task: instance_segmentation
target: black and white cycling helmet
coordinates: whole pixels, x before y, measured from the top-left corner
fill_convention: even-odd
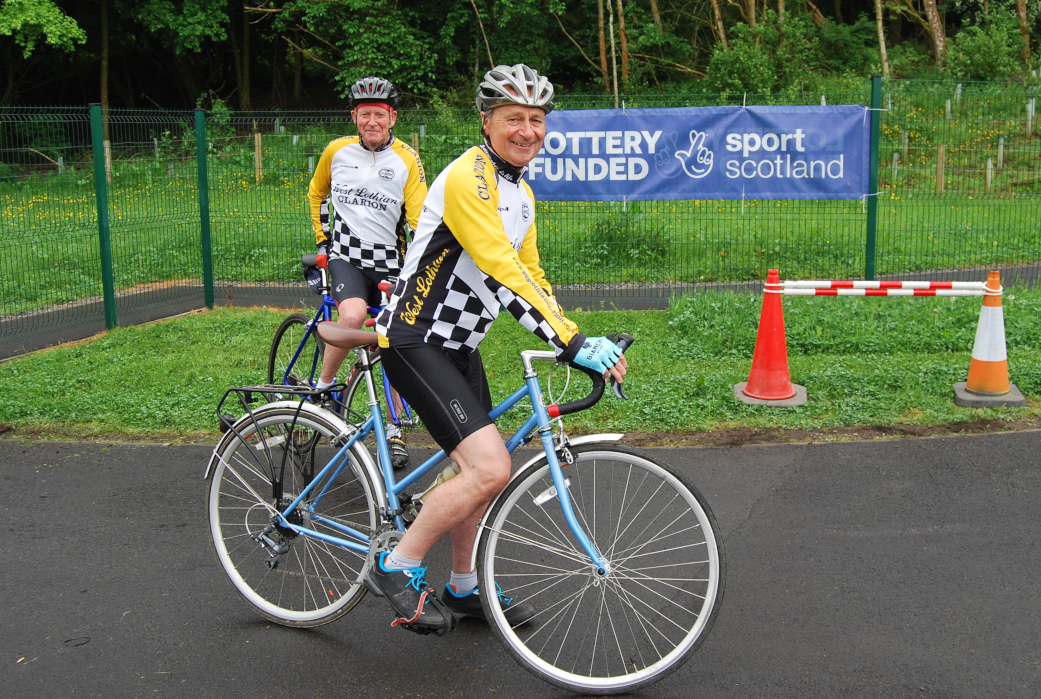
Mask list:
[[[554,86],[545,76],[540,76],[536,71],[524,64],[511,66],[499,65],[486,73],[476,92],[476,104],[480,112],[486,112],[498,106],[509,104],[537,107],[548,113],[553,109]]]
[[[392,83],[385,79],[377,77],[365,77],[355,82],[350,89],[350,97],[352,106],[369,103],[385,103],[396,109],[398,102],[398,92]]]

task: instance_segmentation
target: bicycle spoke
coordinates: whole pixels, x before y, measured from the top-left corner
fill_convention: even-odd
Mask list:
[[[480,550],[482,586],[502,581],[517,601],[534,606],[534,618],[512,630],[497,617],[492,621],[505,643],[521,651],[516,657],[538,674],[575,691],[594,694],[612,693],[647,684],[690,656],[711,624],[717,606],[721,568],[711,519],[696,496],[675,474],[651,460],[597,446],[574,447],[575,463],[567,465],[568,495],[578,523],[608,560],[608,573],[599,577],[584,552],[573,548],[575,540],[560,508],[547,501],[536,515],[528,503],[548,490],[548,466],[514,480],[489,514]]]
[[[351,539],[334,527],[338,524],[368,533],[378,525],[374,498],[363,471],[349,451],[342,466],[329,469],[320,483],[314,481],[337,451],[330,443],[340,431],[338,424],[295,408],[266,406],[257,409],[242,435],[219,448],[211,485],[208,509],[217,557],[236,590],[253,608],[267,618],[286,625],[311,626],[329,622],[351,609],[366,591],[357,582],[366,557],[345,546]],[[295,511],[277,513],[269,477],[251,462],[258,448],[272,461],[271,472],[282,475],[281,503],[295,500],[311,485]],[[344,540],[344,546],[310,535],[309,531]]]

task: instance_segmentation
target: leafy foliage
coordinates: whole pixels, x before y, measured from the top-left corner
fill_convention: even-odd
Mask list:
[[[51,0],[3,0],[0,10],[0,36],[13,36],[17,44],[23,48],[23,57],[29,58],[42,38],[49,45],[65,52],[73,51],[76,44],[83,44],[86,40],[86,34],[74,19],[70,18]]]
[[[878,61],[878,52],[873,24],[863,16],[854,24],[824,22],[815,27],[807,14],[787,13],[782,24],[775,12],[769,9],[754,30],[744,23],[732,28],[729,48],[715,47],[708,68],[708,75],[704,82],[708,89],[720,92],[768,93],[776,91],[809,89],[824,75],[833,74],[841,75],[863,71]]]
[[[973,80],[1003,80],[1008,78],[1021,68],[1019,59],[1022,43],[1018,30],[1017,21],[1013,16],[1003,14],[995,17],[989,26],[970,26],[963,29],[949,42],[947,53],[947,68],[952,77]]]

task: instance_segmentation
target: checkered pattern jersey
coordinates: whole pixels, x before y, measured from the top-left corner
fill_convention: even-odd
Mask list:
[[[425,174],[417,153],[394,136],[386,145],[375,151],[367,150],[355,136],[335,140],[329,144],[316,167],[309,189],[312,222],[318,245],[327,244],[331,255],[340,257],[361,268],[369,268],[382,273],[398,273],[407,247],[407,232],[416,227],[426,189]]]
[[[561,359],[571,359],[584,339],[573,323],[562,315],[538,261],[533,195],[519,175],[512,181],[500,176],[495,162],[483,148],[476,146],[450,165],[435,181],[426,200],[415,237],[406,256],[396,291],[375,325],[382,345],[412,346],[425,342],[453,349],[476,349],[501,308],[505,309],[525,327],[554,347]]]
[[[378,272],[396,274],[401,266],[401,262],[407,249],[406,226],[404,211],[397,227],[397,237],[394,245],[387,245],[382,243],[364,240],[353,234],[346,221],[333,214],[332,233],[330,234],[330,215],[329,197],[322,201],[320,212],[322,229],[329,241],[329,255],[341,257],[360,268],[370,268]]]

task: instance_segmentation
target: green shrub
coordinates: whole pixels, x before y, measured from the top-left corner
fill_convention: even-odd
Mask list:
[[[740,22],[730,32],[730,47],[725,49],[717,45],[710,59],[704,84],[710,91],[764,93],[779,90],[796,90],[811,89],[826,75],[841,75],[865,70],[879,62],[873,23],[863,16],[854,23],[840,25],[829,21],[815,27],[807,14],[796,12],[787,13],[782,27],[775,12],[767,10],[754,31]]]
[[[669,252],[668,239],[664,224],[656,217],[641,212],[637,204],[627,206],[627,210],[596,219],[589,228],[578,235],[578,259],[591,266],[602,267],[636,266],[652,267],[664,264]]]
[[[708,66],[704,84],[707,91],[723,93],[768,93],[773,91],[778,81],[773,59],[767,47],[757,41],[757,33],[743,24],[739,24],[731,30],[729,48],[724,48],[718,44],[714,48]]]
[[[1016,19],[1005,15],[995,17],[988,27],[972,26],[964,28],[949,42],[946,56],[947,71],[952,77],[970,80],[1001,80],[1009,78],[1020,71],[1019,54],[1022,44],[1017,30],[1013,25]]]
[[[938,77],[933,62],[933,57],[928,48],[914,41],[909,40],[886,48],[892,74],[896,77],[904,78],[927,77],[934,78]]]

